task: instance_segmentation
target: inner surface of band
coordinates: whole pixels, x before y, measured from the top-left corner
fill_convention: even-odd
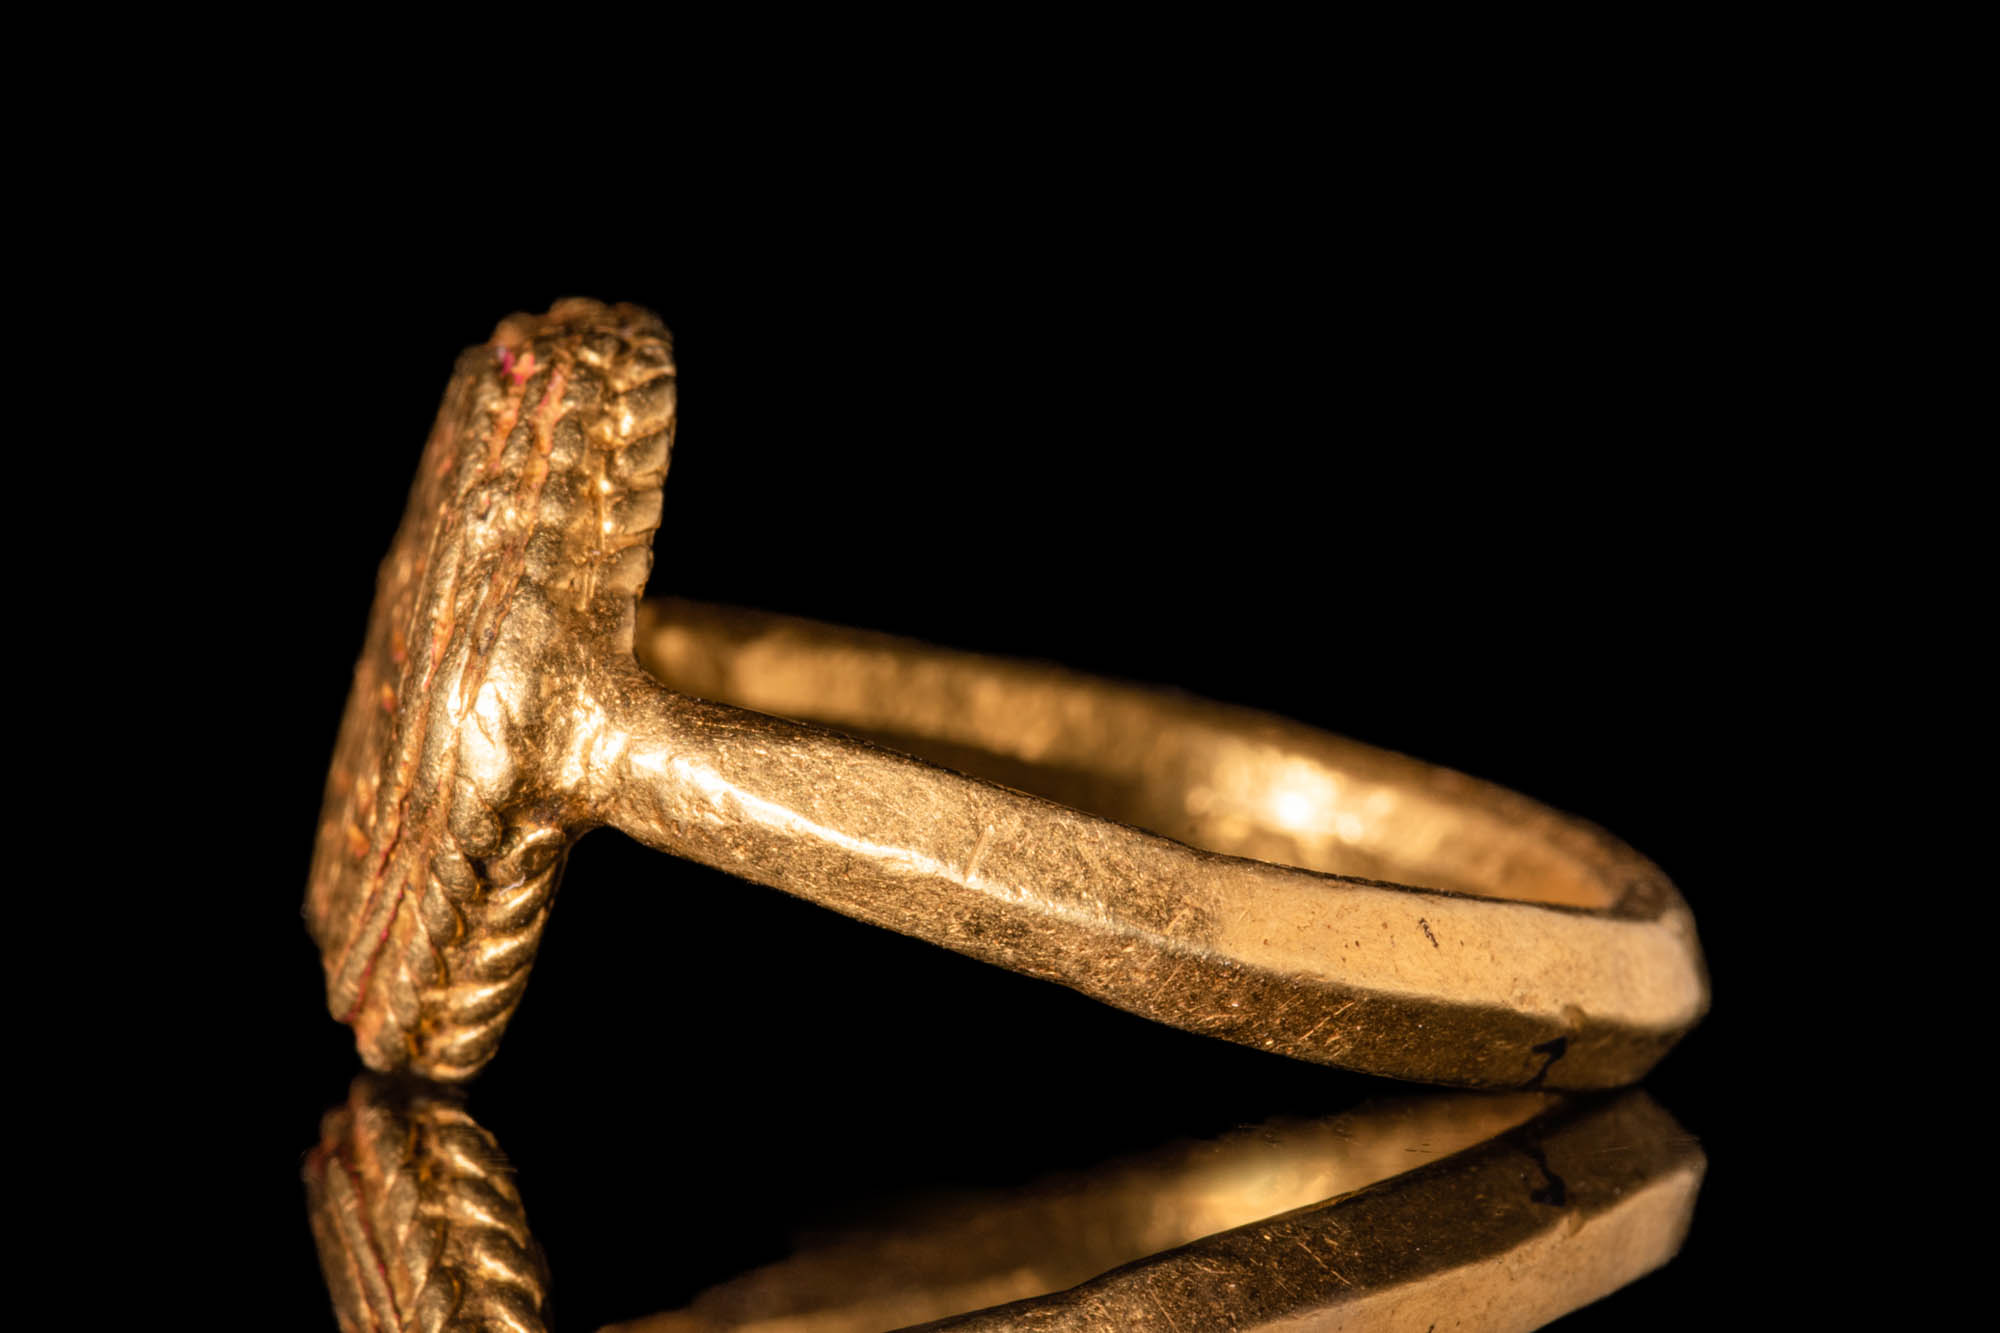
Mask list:
[[[1587,909],[1627,907],[1638,859],[1606,836],[1503,788],[1273,717],[1152,688],[1101,680],[1057,667],[987,657],[766,613],[664,598],[641,604],[636,647],[641,664],[668,687],[697,697],[830,727],[962,772],[1145,829],[1207,851],[1412,886]]]

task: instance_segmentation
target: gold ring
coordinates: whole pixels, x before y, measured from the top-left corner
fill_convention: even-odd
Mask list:
[[[1709,991],[1691,913],[1660,870],[1606,833],[1493,785],[1245,709],[775,616],[668,601],[640,604],[675,425],[675,380],[669,335],[654,316],[633,307],[565,300],[542,316],[514,316],[460,359],[419,466],[407,511],[385,562],[329,777],[306,904],[335,1016],[350,1024],[369,1066],[462,1080],[489,1060],[522,992],[566,852],[584,831],[611,824],[642,842],[984,960],[1058,982],[1153,1020],[1310,1061],[1405,1079],[1479,1087],[1596,1089],[1636,1081],[1706,1012]]]

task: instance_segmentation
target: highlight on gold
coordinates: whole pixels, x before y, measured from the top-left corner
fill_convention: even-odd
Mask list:
[[[1213,1139],[1189,1141],[1016,1188],[937,1198],[815,1238],[781,1261],[710,1289],[685,1308],[612,1326],[611,1333],[870,1333],[938,1320],[937,1328],[1079,1330],[1108,1333],[1285,1326],[1320,1329],[1531,1329],[1598,1298],[1670,1260],[1685,1235],[1705,1165],[1700,1148],[1642,1091],[1579,1099],[1544,1093],[1437,1092],[1374,1102],[1328,1118],[1272,1121]],[[448,1088],[368,1074],[326,1118],[305,1166],[313,1231],[342,1330],[545,1329],[549,1280],[505,1156]]]
[[[461,358],[418,466],[405,517],[384,564],[326,790],[306,909],[324,964],[328,1002],[372,1068],[460,1081],[490,1061],[521,997],[568,848],[586,831],[609,824],[644,843],[1178,1027],[1307,1061],[1424,1082],[1487,1088],[1590,1090],[1635,1082],[1705,1013],[1709,993],[1691,913],[1662,872],[1606,833],[1491,784],[1238,707],[775,616],[671,601],[641,603],[675,428],[676,378],[668,332],[645,310],[578,300],[509,320]],[[717,942],[755,959],[755,940]]]

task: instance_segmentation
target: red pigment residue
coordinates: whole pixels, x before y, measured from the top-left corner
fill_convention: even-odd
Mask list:
[[[538,438],[537,449],[544,456],[552,452],[553,442],[551,428],[555,414],[559,410],[567,385],[567,368],[559,363],[552,372],[546,389],[536,409]]]
[[[450,642],[455,625],[455,608],[447,602],[444,612],[434,627],[428,660],[421,688],[427,690],[438,666]]]
[[[503,408],[496,416],[495,425],[487,441],[485,469],[488,474],[495,470],[504,451],[505,442],[518,420],[522,405],[521,396],[517,393],[510,392]],[[514,387],[517,391],[523,389],[524,381],[516,379]]]
[[[531,348],[518,362],[512,348],[502,347],[497,351],[502,372],[517,386],[524,384],[526,379],[535,372],[535,357]]]
[[[553,450],[553,423],[559,415],[569,376],[569,366],[559,357],[542,395],[529,411],[536,427],[536,459],[524,475],[517,496],[530,505],[548,476],[548,465],[544,460]],[[407,748],[397,767],[396,784],[401,788],[392,835],[376,862],[361,917],[365,922],[383,893],[389,865],[401,840],[414,771],[428,717],[419,719],[416,744]],[[536,368],[532,349],[517,359],[510,348],[497,348],[502,373],[515,389],[496,418],[488,440],[487,471],[497,466],[506,439],[520,419],[524,406],[524,385]],[[343,1021],[352,1024],[365,1007],[373,971],[388,942],[410,884],[405,880],[395,888],[395,899],[358,979],[355,1003]],[[422,688],[427,689],[455,628],[447,599],[447,618],[435,628]],[[510,582],[519,575],[520,553],[517,549],[504,564],[513,567],[498,574],[498,581]],[[348,942],[336,970],[341,970],[359,941],[359,931]],[[440,519],[449,522],[448,506],[441,506]],[[477,659],[467,666],[484,668]]]

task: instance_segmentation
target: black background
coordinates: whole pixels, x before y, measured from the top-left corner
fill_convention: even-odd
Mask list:
[[[247,199],[243,218],[183,267],[151,278],[145,323],[214,353],[171,373],[166,428],[202,442],[189,475],[159,481],[175,497],[141,616],[173,680],[229,692],[189,720],[213,780],[188,784],[243,840],[204,890],[216,963],[181,984],[258,1066],[219,1096],[248,1225],[231,1243],[272,1285],[272,1327],[330,1327],[304,1213],[299,1160],[358,1068],[347,1033],[325,1016],[318,963],[299,914],[324,769],[381,558],[453,357],[507,313],[578,293],[652,306],[676,333],[682,409],[651,590],[768,608],[1162,684],[1262,708],[1493,779],[1606,826],[1661,864],[1695,908],[1715,983],[1715,1011],[1645,1085],[1708,1150],[1711,1175],[1681,1258],[1563,1326],[1625,1328],[1704,1315],[1754,1252],[1773,1189],[1747,1107],[1772,1068],[1783,980],[1757,952],[1775,923],[1758,868],[1790,834],[1763,796],[1783,775],[1769,738],[1787,674],[1778,652],[1815,573],[1814,549],[1770,536],[1771,488],[1755,455],[1756,316],[1734,248],[1653,200],[1580,191],[1574,207],[1535,213],[1384,196],[1359,219],[1276,194],[1228,207],[1168,191],[1110,221],[1054,192],[1021,204],[971,187],[865,216],[834,190],[695,227],[659,205],[560,217],[521,203],[485,206],[468,187],[384,209],[295,188]],[[596,833],[576,849],[525,1001],[470,1107],[509,1152],[554,1273],[559,1329],[675,1306],[702,1287],[782,1254],[789,1236],[911,1191],[1014,1181],[1274,1115],[1334,1111],[1392,1087],[1182,1034]],[[234,594],[219,606],[176,570],[227,568]]]

